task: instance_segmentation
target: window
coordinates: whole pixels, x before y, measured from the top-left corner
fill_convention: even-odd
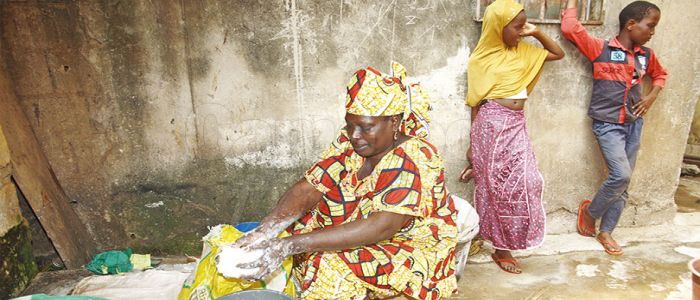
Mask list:
[[[529,22],[543,24],[551,24],[560,23],[560,18],[561,12],[566,5],[567,0],[515,0],[523,5]],[[584,24],[591,25],[602,25],[604,14],[603,8],[604,0],[578,0],[578,13],[580,21]],[[476,9],[475,20],[481,22],[483,17],[486,6],[495,0],[476,0]]]

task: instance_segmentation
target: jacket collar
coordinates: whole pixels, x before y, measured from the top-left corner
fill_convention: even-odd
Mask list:
[[[631,52],[623,46],[619,41],[617,35],[616,37],[609,41],[608,45],[609,47],[618,48],[623,50],[627,52]],[[645,54],[645,53],[644,49],[640,46],[635,44],[633,49],[635,54],[636,53]]]

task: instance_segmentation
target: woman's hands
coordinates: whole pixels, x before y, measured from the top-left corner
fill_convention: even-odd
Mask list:
[[[280,250],[283,249],[292,249],[285,245],[289,245],[289,241],[285,239],[275,238],[287,223],[272,225],[268,223],[263,223],[254,229],[246,233],[233,243],[222,245],[219,249],[216,260],[218,265],[221,263],[226,263],[226,260],[220,261],[218,255],[222,252],[225,247],[240,249],[246,253],[262,253],[261,259],[251,262],[244,261],[228,267],[228,273],[233,272],[238,275],[224,275],[249,280],[259,280],[263,278],[280,267],[281,264],[289,254]],[[234,258],[233,263],[238,262],[238,259]],[[231,262],[230,257],[227,261]],[[277,252],[269,252],[273,250]]]
[[[266,231],[261,225],[253,230],[248,232],[238,239],[234,243],[230,244],[230,247],[239,248],[247,248],[255,246],[265,241],[269,235]]]
[[[239,265],[238,268],[256,270],[258,271],[250,275],[243,276],[241,279],[252,280],[260,280],[271,273],[280,268],[284,260],[290,255],[294,254],[293,250],[294,248],[291,239],[283,238],[275,238],[264,240],[246,248],[249,251],[263,251],[262,259]]]

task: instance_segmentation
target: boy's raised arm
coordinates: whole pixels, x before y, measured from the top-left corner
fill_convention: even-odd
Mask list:
[[[564,36],[575,44],[578,49],[591,61],[595,60],[600,54],[602,50],[603,40],[590,36],[582,24],[577,20],[577,0],[568,0],[566,8],[562,13],[561,29]]]

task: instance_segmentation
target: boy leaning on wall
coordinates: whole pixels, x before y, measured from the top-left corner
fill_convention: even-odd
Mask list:
[[[592,200],[584,200],[579,206],[577,222],[577,229],[581,235],[595,237],[609,255],[620,255],[624,252],[611,235],[620,218],[628,196],[627,190],[639,147],[643,117],[651,107],[665,83],[667,72],[661,65],[652,49],[642,46],[650,40],[660,19],[660,9],[655,5],[646,1],[635,1],[626,6],[619,14],[620,27],[618,36],[605,40],[590,36],[577,18],[577,0],[568,0],[566,8],[562,14],[561,29],[565,37],[574,43],[581,53],[593,63],[593,89],[588,114],[593,119],[592,130],[596,137],[608,169],[608,176]],[[651,79],[652,88],[648,94],[642,96],[641,80],[648,75]],[[597,219],[601,220],[598,233],[596,236],[595,223]]]

